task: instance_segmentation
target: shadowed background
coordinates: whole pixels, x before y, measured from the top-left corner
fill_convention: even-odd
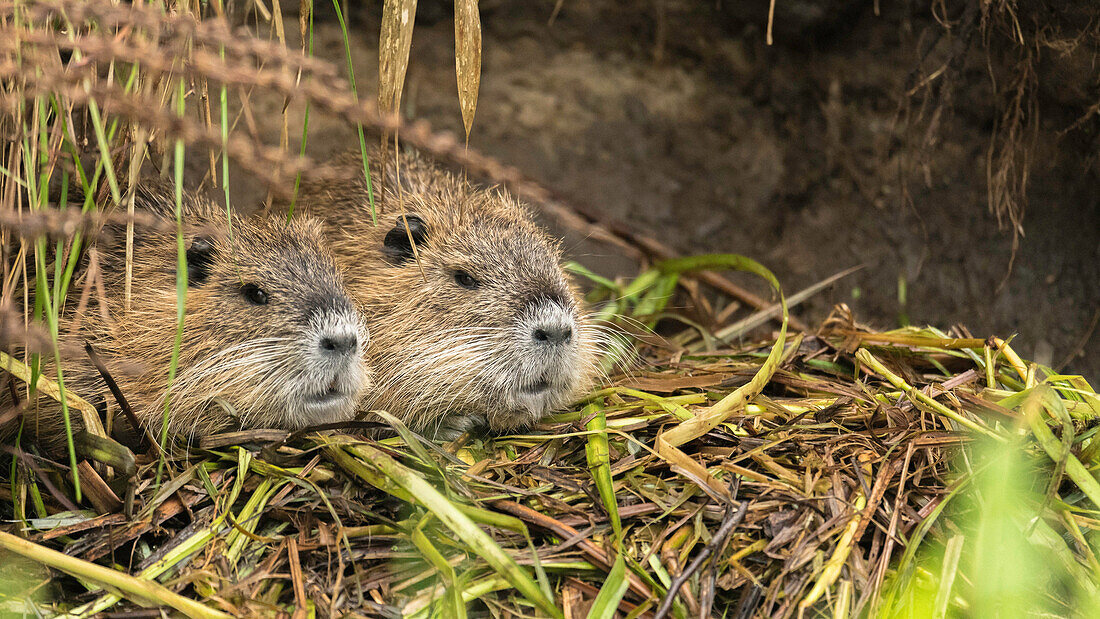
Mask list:
[[[1016,347],[1038,362],[1100,377],[1100,205],[1098,152],[1100,79],[1094,60],[1100,47],[1087,3],[1068,3],[1053,10],[1028,2],[1017,3],[1015,23],[950,6],[944,15],[921,3],[840,1],[777,3],[772,46],[766,44],[767,3],[659,1],[626,5],[610,2],[485,2],[481,3],[484,40],[481,90],[470,143],[580,203],[656,236],[682,253],[737,252],[758,259],[772,268],[790,293],[856,264],[866,268],[811,299],[798,313],[812,325],[835,303],[848,302],[862,319],[886,329],[902,322],[966,325],[976,337],[1019,334]],[[406,116],[463,134],[455,82],[453,13],[449,2],[420,1],[402,109]],[[349,7],[350,42],[361,97],[375,98],[380,2]],[[634,263],[610,248],[557,227],[571,256],[599,273],[633,274]],[[319,156],[353,147],[357,141],[345,122],[312,116],[307,151]],[[314,54],[342,65],[344,45],[330,5],[318,5]],[[256,96],[250,101],[258,119],[276,119],[283,101]],[[234,176],[234,187],[244,205],[264,194]],[[299,46],[292,6],[286,12],[288,45]],[[281,123],[261,121],[260,131],[277,143]],[[300,126],[301,109],[290,109],[291,127]]]

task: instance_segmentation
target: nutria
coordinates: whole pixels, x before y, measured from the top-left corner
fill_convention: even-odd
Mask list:
[[[69,333],[65,339],[91,342],[141,423],[159,436],[166,397],[170,397],[169,431],[196,437],[235,427],[270,427],[292,429],[353,418],[369,379],[365,355],[367,335],[359,310],[344,289],[341,271],[326,248],[319,222],[300,218],[287,222],[286,217],[229,219],[225,210],[198,196],[185,193],[183,237],[186,249],[188,287],[183,332],[175,377],[168,390],[168,375],[177,325],[177,238],[171,227],[138,227],[134,234],[132,289],[129,308],[124,301],[125,229],[106,230],[96,248],[110,321],[100,320],[98,308],[86,311],[78,333]],[[102,406],[110,396],[99,373],[86,358],[72,357],[63,362],[67,385],[74,393]],[[153,184],[138,189],[138,207],[174,221],[174,201],[170,187]],[[52,431],[61,420],[57,403],[42,397],[33,416],[42,430]],[[71,316],[62,320],[62,330],[74,322]]]
[[[495,431],[517,430],[570,403],[589,384],[597,369],[597,342],[605,339],[583,313],[582,299],[563,271],[559,246],[533,220],[529,212],[501,189],[476,187],[415,154],[401,153],[398,168],[391,148],[384,167],[376,151],[370,161],[375,183],[377,224],[372,223],[367,187],[358,151],[336,158],[337,180],[304,183],[297,203],[306,213],[323,219],[338,260],[345,264],[348,289],[366,311],[373,340],[368,355],[377,381],[364,405],[389,412],[413,428],[446,439],[484,423]]]

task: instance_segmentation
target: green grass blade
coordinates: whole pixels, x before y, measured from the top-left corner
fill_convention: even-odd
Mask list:
[[[907,394],[915,404],[954,421],[964,427],[977,433],[1002,442],[1006,440],[1003,436],[963,416],[908,384],[905,380],[890,370],[864,347],[856,352],[856,359],[884,377],[890,383]]]
[[[587,615],[588,619],[614,619],[619,609],[619,604],[629,586],[629,582],[626,576],[625,563],[621,553],[616,559],[604,583],[601,587]]]
[[[415,502],[427,508],[473,552],[483,559],[525,597],[542,610],[555,618],[563,616],[552,600],[548,599],[527,572],[522,568],[457,506],[440,493],[420,475],[395,461],[383,452],[366,445],[354,446],[355,452],[365,459],[381,473],[404,490],[406,496],[415,498]]]
[[[70,413],[65,388],[59,342],[59,310],[56,296],[51,299],[50,288],[46,279],[47,269],[45,259],[47,250],[46,237],[40,237],[35,241],[34,258],[36,266],[35,299],[40,306],[47,323],[51,339],[52,352],[56,365],[57,383],[73,483],[75,500],[78,504],[82,498]],[[39,163],[35,164],[30,143],[25,135],[22,145],[24,161],[24,167],[27,171],[28,193],[32,200],[32,210],[40,210],[46,207],[49,177],[46,168],[46,162],[41,158],[46,153],[41,153]],[[39,140],[45,140],[46,105],[43,99],[37,97],[35,101],[40,127]],[[32,369],[30,385],[37,385],[39,367],[36,359]],[[38,176],[30,172],[36,169],[40,170]],[[41,147],[46,149],[46,144],[42,143]],[[24,126],[24,134],[28,133]]]
[[[706,270],[733,270],[749,272],[764,278],[775,288],[779,288],[779,282],[769,270],[758,262],[747,257],[735,254],[703,254],[692,256],[670,259],[658,262],[654,265],[655,269],[663,273],[675,273],[680,274]]]
[[[80,578],[92,581],[119,591],[134,599],[149,603],[171,607],[189,617],[217,619],[228,619],[232,616],[179,595],[152,581],[136,577],[46,548],[4,532],[0,532],[0,547],[48,566]]]
[[[94,98],[88,100],[88,108],[99,148],[105,174],[107,178],[112,198],[116,205],[120,205],[122,201],[118,183],[114,171],[113,162],[110,151],[110,142],[104,130],[104,126],[97,103]]]
[[[656,323],[658,314],[663,311],[674,292],[680,276],[674,272],[657,278],[652,285],[642,296],[635,307],[634,314],[639,317],[650,317],[647,326],[652,329]]]
[[[228,99],[227,86],[222,82],[219,92],[219,111],[220,115],[219,120],[222,143],[221,163],[222,165],[222,184],[227,214],[227,219],[231,221],[230,193],[229,182],[229,160],[227,151],[228,145],[229,119],[228,121]],[[220,58],[225,59],[225,49],[222,45],[219,49]]]
[[[614,489],[614,482],[610,472],[609,447],[606,429],[606,414],[601,410],[597,410],[597,404],[590,404],[583,409],[586,416],[596,413],[586,425],[586,429],[592,431],[586,444],[586,457],[589,468],[601,499],[610,519],[615,537],[617,549],[621,547],[622,535],[622,526],[617,507],[617,501]]]
[[[1073,453],[1065,453],[1060,442],[1053,434],[1042,417],[1039,411],[1043,404],[1053,407],[1061,406],[1061,402],[1047,385],[1038,385],[1023,406],[1023,412],[1037,441],[1050,458],[1056,462],[1065,457],[1065,472],[1085,495],[1098,507],[1100,507],[1100,483]]]
[[[454,617],[458,619],[463,619],[467,616],[459,585],[458,579],[453,568],[447,560],[435,547],[424,533],[423,528],[429,521],[431,517],[427,516],[422,518],[410,535],[411,540],[424,557],[439,573],[445,587],[445,593],[442,601],[443,607],[443,616]]]
[[[938,584],[933,615],[933,619],[941,619],[947,616],[947,611],[955,581],[958,573],[958,566],[965,540],[965,535],[960,533],[949,539],[946,545],[941,576]]]
[[[655,285],[662,276],[662,272],[656,269],[652,269],[642,273],[622,289],[622,299],[632,301],[636,299]]]
[[[759,393],[771,378],[780,363],[786,339],[789,315],[787,305],[777,278],[761,264],[743,256],[728,254],[714,254],[667,260],[655,265],[661,272],[680,273],[697,270],[724,268],[745,271],[758,275],[770,283],[779,297],[782,310],[782,322],[778,336],[764,363],[750,381],[725,397],[713,406],[665,433],[658,443],[672,458],[683,454],[671,450],[704,434],[719,425],[730,413],[746,403],[749,398]],[[692,465],[685,460],[680,459],[681,464]]]
[[[183,333],[186,308],[186,299],[188,283],[187,276],[186,248],[184,244],[182,203],[185,145],[182,139],[177,139],[175,143],[174,158],[174,192],[176,227],[177,253],[176,278],[176,302],[177,314],[176,327],[169,367],[159,444],[161,448],[158,461],[155,485],[159,486],[166,461],[166,449],[171,401],[171,390],[177,372]],[[177,114],[182,118],[185,113],[185,83],[181,77],[178,87],[176,105]]]
[[[304,112],[301,141],[299,152],[299,157],[305,156],[310,118],[311,105],[309,100],[306,100],[304,108]],[[306,4],[302,3],[302,10],[308,11],[308,33],[307,54],[312,57],[314,45],[314,24],[313,20],[314,14],[312,2]],[[287,216],[288,220],[293,217],[294,212],[298,197],[301,182],[302,172],[298,172],[295,177],[293,192],[292,197]]]
[[[353,100],[358,104],[358,97],[355,82],[354,71],[347,28],[340,4],[340,0],[332,0],[343,39],[345,53],[351,93]],[[364,175],[367,186],[367,191],[372,223],[377,226],[375,201],[363,128],[362,123],[356,123]]]
[[[605,277],[599,275],[580,264],[570,260],[563,265],[564,269],[572,274],[582,276],[599,285],[616,292],[620,288],[615,282]]]

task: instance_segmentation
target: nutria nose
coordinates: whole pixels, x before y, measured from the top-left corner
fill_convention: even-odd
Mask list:
[[[572,336],[572,329],[570,325],[565,324],[561,325],[543,325],[536,328],[533,333],[533,338],[537,343],[549,345],[561,345],[569,342]]]
[[[320,347],[323,353],[334,356],[341,356],[353,353],[358,348],[358,338],[353,334],[349,335],[332,335],[324,337],[320,341]]]

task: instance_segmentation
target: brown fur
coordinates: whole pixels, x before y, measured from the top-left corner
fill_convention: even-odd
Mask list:
[[[338,159],[345,180],[304,185],[298,202],[303,210],[324,220],[338,258],[346,266],[348,289],[365,308],[373,339],[368,353],[378,380],[365,405],[387,411],[416,429],[447,438],[483,421],[496,431],[518,429],[571,402],[590,382],[596,370],[596,345],[603,337],[582,315],[582,300],[562,269],[559,245],[534,223],[528,211],[502,190],[478,188],[414,155],[402,154],[398,171],[391,148],[384,167],[376,152],[371,159],[373,181],[385,178],[384,193],[375,186],[378,223],[373,225],[359,152]],[[427,235],[416,246],[418,259],[396,257],[386,245],[393,234],[406,235],[398,220],[401,210],[423,221]],[[572,342],[553,351],[531,345],[531,325],[540,320],[554,320],[575,326]],[[457,284],[458,270],[468,274],[479,284],[475,290]],[[549,380],[550,387],[536,395],[539,382]]]
[[[274,427],[290,429],[352,418],[369,379],[365,357],[366,335],[359,312],[344,290],[342,276],[315,220],[275,218],[228,219],[224,209],[191,195],[185,196],[184,244],[188,251],[189,287],[177,371],[170,389],[169,432],[198,437],[233,427]],[[128,310],[124,301],[125,231],[120,228],[98,247],[108,313],[114,320],[100,320],[98,308],[86,312],[80,332],[67,335],[67,341],[91,341],[141,422],[157,436],[161,427],[177,320],[177,240],[174,234],[139,228],[135,233],[131,300]],[[87,358],[73,357],[63,364],[69,389],[94,403],[114,402],[99,374]],[[174,204],[169,187],[139,189],[139,207],[173,220]],[[56,432],[60,419],[58,404],[41,397],[28,411],[38,431]],[[333,333],[345,335],[354,348],[341,347],[339,353],[322,353],[318,343]],[[253,302],[263,298],[246,286],[256,286],[266,294],[266,305]],[[340,395],[325,401],[324,389]]]

